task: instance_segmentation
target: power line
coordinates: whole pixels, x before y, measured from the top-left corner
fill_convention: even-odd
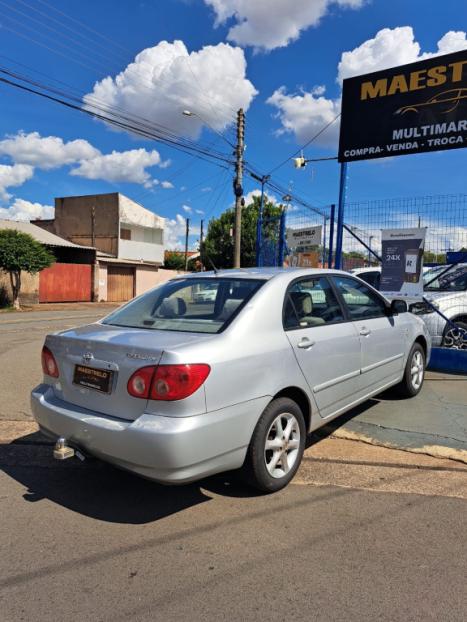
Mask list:
[[[87,24],[67,14],[56,7],[50,4],[44,0],[37,0],[37,1],[67,18],[68,19],[76,23],[81,27],[107,41],[114,46],[120,48],[124,51],[128,51],[128,49],[98,31],[93,29]]]
[[[152,128],[140,123],[136,122],[129,116],[120,115],[108,116],[105,111],[95,112],[100,108],[96,106],[92,106],[95,110],[88,109],[80,104],[73,103],[73,97],[60,98],[47,92],[47,87],[35,84],[40,90],[18,83],[6,78],[0,78],[1,82],[58,103],[72,109],[77,110],[95,118],[97,118],[122,129],[165,144],[179,150],[190,153],[207,161],[216,160],[231,164],[231,160],[224,154],[219,154],[190,142],[171,136],[166,132],[157,131]],[[16,78],[30,85],[31,81],[15,76]],[[0,73],[11,75],[11,72],[0,69]]]
[[[56,28],[37,18],[15,7],[8,4],[2,0],[0,0],[0,4],[6,7],[10,10],[34,22],[68,40],[75,44],[75,45],[84,48],[88,53],[89,49],[89,46],[62,32]],[[89,53],[84,54],[79,50],[76,52],[89,59],[94,60],[94,56],[97,55],[106,60],[110,57],[94,49],[93,51],[93,55],[87,54]],[[7,18],[17,22],[22,26],[32,30],[33,28],[16,19],[16,20],[10,16],[7,16]],[[16,0],[34,10],[38,10],[22,0]],[[60,45],[64,45],[63,43],[54,38],[54,41]],[[44,32],[40,34],[44,37]],[[62,28],[65,25],[61,24]]]
[[[100,77],[103,68],[103,73],[108,73],[108,69],[102,65],[93,67],[79,59],[72,56],[58,49],[55,49],[51,47],[44,42],[37,40],[25,33],[22,33],[5,23],[3,27],[14,34],[46,49],[51,52],[75,63],[86,69],[90,70],[94,73],[99,73]],[[141,80],[136,80],[134,81],[153,95],[154,85],[147,80],[145,85]],[[83,97],[86,100],[96,99],[94,95],[87,94]],[[166,84],[170,84],[169,82],[160,76],[158,76],[158,81]],[[70,46],[60,42],[56,42],[66,49],[71,50]],[[78,52],[86,61],[88,57],[79,51]],[[26,25],[25,26],[27,29],[36,31],[37,30]],[[204,124],[213,129],[207,122],[201,119]],[[13,19],[14,22],[20,23],[9,16],[7,19]],[[227,143],[231,144],[229,140],[224,136]],[[187,94],[188,85],[184,90]],[[90,62],[95,62],[92,58]],[[217,133],[223,135],[221,131]],[[180,108],[180,114],[183,112]]]
[[[164,126],[150,121],[143,117],[132,115],[120,108],[114,108],[105,104],[99,105],[99,100],[89,98],[84,99],[85,104],[84,107],[82,97],[70,96],[66,91],[60,90],[38,81],[4,68],[0,68],[0,72],[18,80],[34,86],[46,91],[65,98],[65,99],[76,102],[79,108],[89,113],[94,109],[100,112],[111,112],[112,117],[104,119],[109,122],[114,119],[120,119],[137,123],[147,130],[156,131],[163,135],[176,141],[181,144],[192,146],[196,149],[201,149],[205,151],[210,151],[214,154],[222,158],[228,156],[225,153],[212,150],[209,145],[205,146],[199,142],[195,142],[190,139],[181,137]],[[92,101],[97,101],[98,104],[93,104]]]
[[[324,126],[313,136],[301,147],[295,152],[272,169],[269,173],[269,176],[287,163],[294,157],[300,153],[313,142],[329,128],[341,115],[339,112],[333,119]]]
[[[62,81],[52,78],[43,72],[39,72],[24,64],[3,55],[0,55],[12,62],[31,71],[38,73],[57,83],[65,86],[78,95],[72,97],[65,91],[40,82],[30,77],[19,74],[13,71],[5,71],[9,75],[23,81],[28,81],[28,83],[41,88],[46,88],[55,94],[62,95],[82,105],[83,97],[82,93],[70,85]],[[139,121],[151,129],[155,128],[166,135],[192,145],[199,146],[203,144],[199,141],[195,142],[181,137],[164,126],[149,120],[142,116],[133,114],[130,119]],[[111,106],[93,97],[86,96],[84,100],[87,106],[91,105],[100,111],[104,110],[115,116],[128,119],[129,113],[123,108],[116,106]],[[204,148],[223,157],[225,154],[221,152],[212,151],[212,145],[217,141],[217,137]]]
[[[91,67],[74,58],[69,56],[58,50],[56,50],[32,37],[26,35],[15,30],[8,26],[7,29],[22,37],[27,39],[38,45],[44,47],[53,53],[58,54],[95,72],[96,68]],[[83,37],[91,41],[95,44],[96,42],[81,31],[79,31],[58,20],[34,7],[23,0],[20,0],[22,4],[34,10],[45,17],[48,20],[52,19],[61,26],[66,28],[77,36]],[[88,30],[104,39],[113,43],[112,41],[97,31],[88,27],[78,20],[57,9],[46,2],[38,0],[43,4],[49,8],[56,11],[68,19],[79,24]],[[208,97],[204,96],[204,93],[198,85],[198,81],[196,78],[194,84],[184,88],[185,93],[192,95],[192,89],[194,88],[198,90],[198,98],[207,102],[202,107],[209,105],[213,111],[211,99]],[[26,17],[39,23],[49,29],[52,29],[60,35],[70,39],[70,37],[61,32],[29,15],[2,2],[6,6],[12,10],[20,13]],[[154,86],[151,82],[145,80],[145,85],[141,79],[141,75],[137,77],[139,78],[133,81],[140,84],[142,87],[152,91]],[[235,114],[235,110],[230,106],[219,100],[215,105],[224,107],[227,110],[233,115]],[[85,57],[95,65],[94,56],[90,55],[86,56],[79,51],[76,52]],[[54,42],[61,45],[69,50],[73,51],[70,47],[62,42],[57,41],[55,37]],[[114,44],[128,52],[133,58],[134,52],[118,44]],[[161,82],[169,85],[171,83],[163,78],[160,74],[157,79]],[[112,59],[113,63],[115,51],[109,53],[107,55],[107,57]],[[194,74],[190,66],[191,60],[188,55],[188,67],[193,75]],[[25,27],[37,33],[37,28]],[[161,64],[153,67],[153,68],[165,65],[165,63],[159,63]],[[108,67],[105,67],[103,72],[108,73]],[[79,41],[73,41],[77,44],[83,46]],[[24,24],[15,20],[18,23],[23,26]],[[126,56],[124,61],[128,63]],[[97,43],[102,47],[102,45],[98,41]],[[118,61],[120,64],[121,60]]]

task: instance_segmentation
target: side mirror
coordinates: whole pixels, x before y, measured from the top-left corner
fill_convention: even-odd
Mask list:
[[[390,311],[392,315],[396,315],[402,313],[406,313],[408,310],[408,306],[406,301],[405,300],[397,299],[393,299],[390,306]]]

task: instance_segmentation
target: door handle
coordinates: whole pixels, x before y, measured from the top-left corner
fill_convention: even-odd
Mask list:
[[[362,327],[359,332],[360,335],[365,336],[369,336],[371,334],[371,330],[366,327]]]
[[[315,343],[314,341],[310,341],[309,339],[305,338],[304,337],[297,345],[297,347],[303,349],[308,349],[312,347]]]

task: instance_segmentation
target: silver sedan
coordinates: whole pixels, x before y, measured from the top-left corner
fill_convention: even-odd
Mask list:
[[[58,458],[89,454],[161,483],[185,483],[219,472],[241,468],[248,483],[267,493],[281,489],[294,477],[302,458],[307,434],[374,395],[393,386],[405,397],[414,396],[420,391],[431,346],[424,322],[408,312],[405,301],[390,302],[361,280],[341,271],[301,269],[230,270],[181,276],[138,297],[97,323],[47,336],[42,354],[43,382],[32,391],[32,411],[42,431],[58,441],[54,454]],[[196,296],[206,285],[216,295],[200,304]]]

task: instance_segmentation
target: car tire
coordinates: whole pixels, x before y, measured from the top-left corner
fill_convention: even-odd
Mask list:
[[[443,335],[442,346],[447,348],[460,349],[467,349],[467,339],[463,338],[460,331],[453,329],[451,325],[447,325]],[[454,322],[457,326],[466,330],[467,332],[467,322],[463,321],[454,320]]]
[[[298,404],[289,398],[277,398],[270,402],[263,412],[256,426],[251,439],[243,469],[243,480],[250,486],[265,493],[273,493],[285,487],[294,477],[300,465],[305,447],[306,431],[304,416]]]
[[[415,397],[420,391],[423,385],[426,367],[426,357],[424,349],[419,343],[415,342],[410,351],[407,361],[402,381],[396,386],[397,392],[400,397],[407,398]]]

